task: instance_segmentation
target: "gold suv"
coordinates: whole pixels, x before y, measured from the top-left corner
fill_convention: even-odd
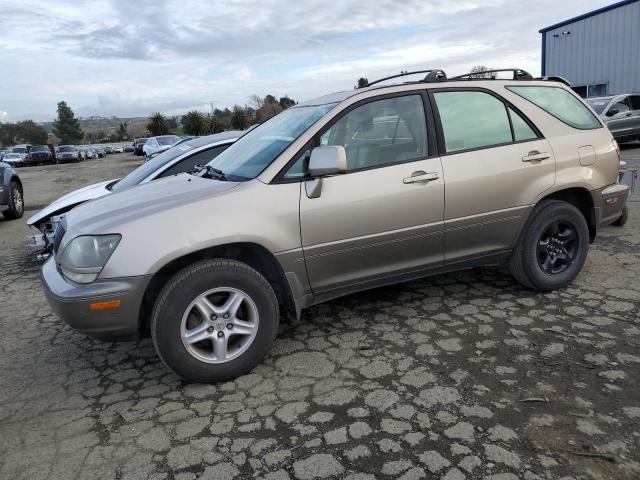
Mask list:
[[[375,82],[368,87],[329,95],[290,108],[249,132],[198,171],[177,175],[131,188],[79,206],[65,215],[54,234],[53,256],[43,265],[42,278],[47,295],[56,313],[77,330],[98,335],[131,333],[149,327],[159,356],[176,373],[190,380],[211,382],[233,378],[249,371],[271,347],[281,316],[296,323],[303,308],[359,290],[481,265],[508,264],[514,277],[526,288],[544,292],[566,286],[579,274],[599,226],[619,220],[629,191],[618,182],[619,150],[608,128],[561,79],[536,79],[517,69],[509,80],[479,79],[472,74],[450,79],[440,70],[428,70],[423,80],[394,84]]]

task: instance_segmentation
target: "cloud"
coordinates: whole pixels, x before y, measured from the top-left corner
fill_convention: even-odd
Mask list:
[[[377,77],[407,69],[444,68],[449,74],[463,73],[476,63],[496,67],[521,67],[539,74],[540,27],[606,4],[606,0],[571,0],[559,4],[553,0],[542,0],[534,4],[516,0],[403,0],[342,1],[329,3],[324,0],[283,0],[204,2],[193,0],[78,0],[70,3],[62,0],[3,0],[0,10],[0,55],[3,71],[0,110],[11,112],[5,119],[52,119],[57,101],[64,99],[81,115],[146,115],[153,111],[177,114],[192,108],[205,108],[212,102],[216,105],[244,104],[252,93],[285,95],[302,100],[333,91],[351,88],[358,76]]]

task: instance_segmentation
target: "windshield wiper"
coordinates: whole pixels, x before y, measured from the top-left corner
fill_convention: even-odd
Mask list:
[[[205,170],[202,175],[204,178],[205,176],[215,180],[226,181],[228,180],[225,174],[222,170],[215,168],[209,165],[205,165],[201,171]]]

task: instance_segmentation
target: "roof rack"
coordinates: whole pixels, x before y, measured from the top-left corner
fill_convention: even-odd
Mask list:
[[[450,80],[478,80],[497,79],[497,76],[495,74],[502,72],[513,72],[513,80],[533,80],[532,75],[525,71],[521,69],[493,69],[491,70],[486,70],[477,72],[473,72],[461,75],[456,76],[449,79]],[[485,77],[486,74],[494,74],[490,77]]]
[[[430,69],[432,70],[407,71],[394,75],[382,78],[369,83],[368,83],[367,87],[388,80],[395,78],[422,73],[426,73],[427,74],[422,81],[430,83],[435,82],[440,82],[447,81],[447,77],[445,72],[440,69]]]
[[[533,80],[552,81],[558,82],[562,83],[567,86],[570,87],[572,86],[570,82],[564,78],[560,76],[544,76],[540,77],[537,77]]]

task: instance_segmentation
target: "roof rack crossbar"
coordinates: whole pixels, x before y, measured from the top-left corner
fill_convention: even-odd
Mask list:
[[[382,78],[369,83],[367,86],[371,86],[378,83],[395,78],[411,75],[423,73],[427,74],[422,81],[427,82],[437,82],[446,81],[447,79],[446,73],[440,69],[430,69],[432,70],[407,71],[394,75]]]
[[[497,79],[496,74],[502,72],[513,72],[513,80],[533,80],[533,76],[524,70],[520,69],[493,69],[483,71],[467,73],[468,74],[459,75],[451,78],[448,80],[472,80],[476,79],[480,80],[485,79]],[[483,75],[487,74],[494,74],[488,78]]]

